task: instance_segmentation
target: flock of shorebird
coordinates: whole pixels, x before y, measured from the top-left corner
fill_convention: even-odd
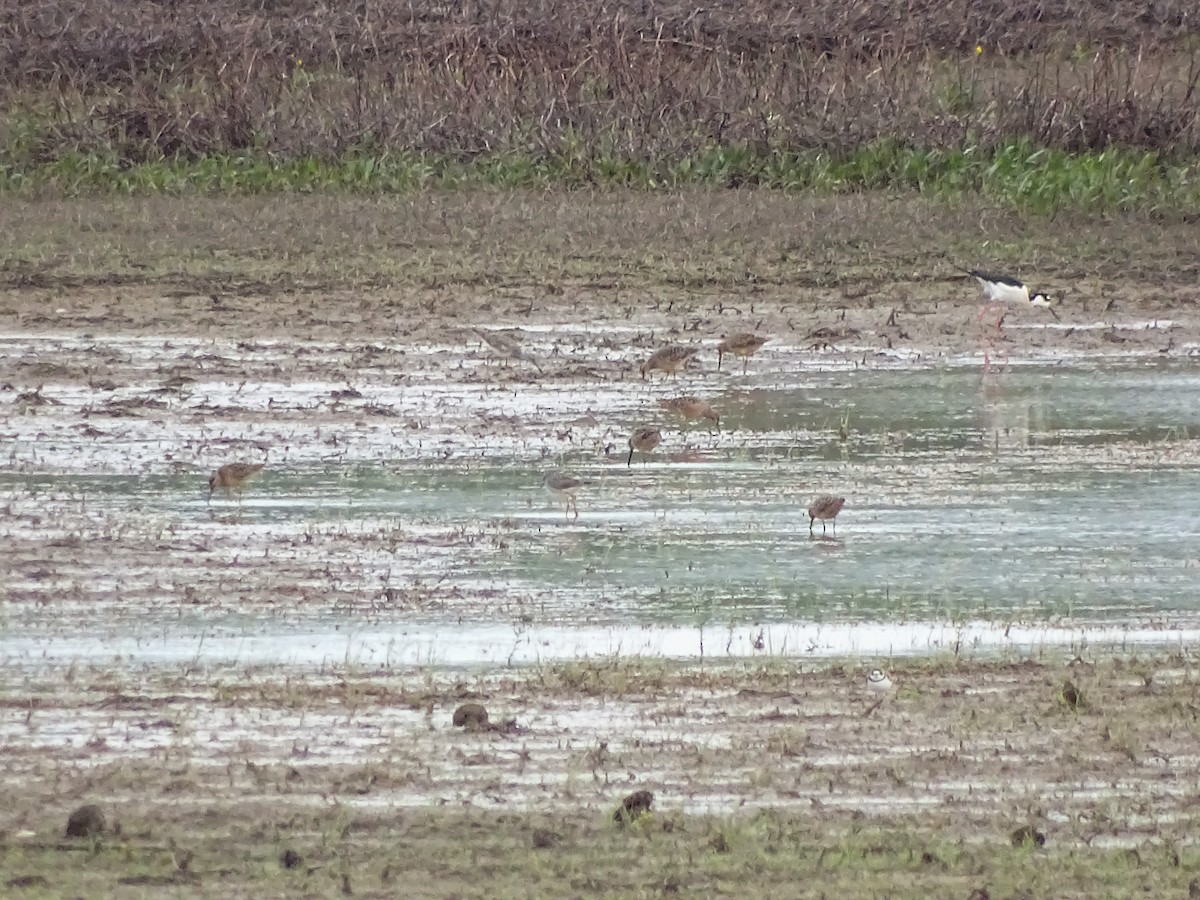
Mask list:
[[[675,376],[700,352],[698,347],[672,344],[655,351],[639,368],[644,381],[652,372],[661,372],[668,376]],[[576,493],[592,481],[566,471],[556,470],[544,474],[542,484],[552,496],[565,503],[565,515],[569,518],[573,512],[577,520],[579,515]],[[702,419],[710,421],[719,429],[719,415],[710,403],[696,396],[689,395],[659,400],[660,407],[687,420]],[[741,357],[745,375],[749,359],[768,342],[768,338],[749,332],[741,332],[725,338],[717,346],[719,371],[726,355]],[[662,434],[660,428],[644,425],[634,429],[628,439],[627,467],[631,465],[635,454],[647,455],[661,444]],[[821,521],[823,534],[827,523],[833,523],[836,530],[836,517],[845,504],[845,498],[822,494],[809,505],[810,535],[817,520]]]
[[[1008,276],[991,274],[975,269],[960,269],[978,282],[985,301],[976,320],[981,322],[987,314],[1010,304],[1047,309],[1057,320],[1048,295],[1030,290],[1022,281]],[[655,351],[639,368],[643,380],[656,371],[670,377],[676,375],[700,352],[698,347],[673,344]],[[577,492],[592,481],[566,471],[557,470],[545,474],[542,482],[547,491],[558,500],[565,502],[565,516],[579,518]],[[741,332],[725,338],[717,346],[719,372],[725,355],[742,358],[742,372],[746,373],[749,359],[768,342],[768,338],[749,332]],[[689,395],[658,401],[661,407],[688,420],[705,418],[719,428],[719,415],[711,404],[699,397]],[[811,536],[815,522],[820,521],[824,532],[830,522],[836,535],[836,518],[845,505],[845,498],[821,493],[807,508]],[[635,454],[647,455],[660,445],[662,432],[653,426],[639,426],[629,435],[627,465],[631,465]],[[528,359],[515,344],[497,343],[494,335],[477,332],[491,346],[509,358]],[[1004,312],[999,312],[994,326],[998,329],[1002,327]],[[986,344],[984,350],[985,367],[988,362]]]
[[[976,320],[1001,307],[1014,304],[1046,309],[1057,319],[1048,294],[1031,291],[1022,281],[1008,276],[989,274],[980,270],[960,269],[978,282],[985,301]],[[698,347],[672,344],[655,351],[639,367],[644,381],[655,371],[674,377],[700,352]],[[567,471],[556,470],[544,474],[542,484],[553,497],[565,503],[565,516],[579,518],[577,492],[593,482]],[[209,479],[209,502],[218,487],[226,493],[237,492],[239,499],[246,483],[262,471],[263,464],[238,463],[222,465]],[[770,339],[751,332],[740,332],[725,338],[717,345],[717,370],[721,370],[725,356],[741,357],[743,375],[750,360]],[[708,401],[693,395],[659,400],[660,407],[687,420],[704,419],[719,428],[719,414]],[[836,535],[836,519],[846,502],[844,497],[821,493],[807,508],[811,536],[816,521],[822,522],[822,534],[831,522]],[[473,328],[472,332],[503,358],[528,362],[543,371],[537,359],[523,350],[517,342],[499,333]],[[635,454],[649,455],[662,441],[661,429],[644,425],[634,429],[628,439],[627,466],[631,466]],[[994,325],[998,330],[1002,327],[1004,314],[1000,313]]]

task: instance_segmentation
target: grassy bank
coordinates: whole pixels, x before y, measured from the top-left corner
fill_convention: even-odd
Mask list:
[[[287,668],[89,668],[9,678],[4,694],[41,741],[10,744],[10,789],[0,841],[0,883],[31,897],[168,895],[194,897],[336,896],[491,897],[827,896],[840,898],[1185,896],[1196,870],[1194,772],[1189,763],[1195,717],[1195,672],[1188,657],[1172,656],[1052,663],[963,661],[947,657],[892,665],[897,690],[883,702],[857,689],[862,663],[805,671],[785,659],[699,667],[652,660],[599,659],[464,677],[462,670],[334,670],[300,677]],[[102,805],[109,830],[94,839],[63,839],[68,812],[84,802]],[[495,722],[515,721],[497,731],[464,731],[449,724],[464,695],[487,705]],[[642,788],[656,794],[651,813],[623,827],[612,813],[626,795]],[[88,744],[63,742],[65,723],[87,728]],[[1045,842],[1014,840],[1026,827]]]
[[[271,809],[229,804],[206,806],[201,815],[169,816],[161,806],[147,818],[126,820],[127,836],[92,842],[22,839],[0,843],[0,880],[23,897],[134,896],[137,888],[162,896],[229,898],[302,895],[310,897],[469,897],[518,898],[690,896],[760,898],[798,896],[851,898],[1185,896],[1195,853],[1167,844],[1131,849],[1013,845],[1007,833],[969,842],[929,820],[901,817],[860,822],[844,814],[781,815],[768,810],[731,816],[694,816],[654,813],[626,828],[616,827],[606,815],[473,812],[422,809],[377,815],[334,805],[320,812],[280,803]],[[154,836],[177,834],[168,844]],[[289,850],[291,869],[280,862]]]
[[[344,11],[300,0],[263,4],[202,0],[182,15],[171,5],[23,3],[0,24],[0,189],[9,192],[404,191],[422,187],[755,186],[801,191],[916,190],[940,196],[979,193],[1032,211],[1189,207],[1197,200],[1195,168],[1200,151],[1200,34],[1182,8],[1065,3],[1051,15],[1034,5],[962,0],[898,14],[889,3],[845,5],[823,0],[798,10],[766,0],[694,10],[665,3],[618,4],[599,13],[577,0],[551,0],[536,7],[510,0],[454,8],[380,0]]]
[[[0,191],[32,195],[47,191],[68,196],[92,193],[256,193],[282,191],[401,192],[426,188],[538,188],[629,187],[649,190],[694,187],[730,188],[748,186],[827,194],[880,190],[916,192],[942,200],[970,194],[1035,212],[1133,210],[1163,211],[1200,207],[1200,170],[1195,162],[1162,160],[1156,152],[1114,149],[1077,154],[1039,148],[1023,140],[991,151],[921,150],[893,141],[881,141],[842,156],[813,151],[760,153],[747,146],[711,148],[691,155],[653,162],[618,157],[557,154],[540,157],[501,154],[467,162],[421,155],[352,153],[336,161],[308,157],[278,160],[263,154],[214,155],[195,160],[161,159],[127,166],[115,154],[71,155],[40,165],[9,163],[0,169]]]

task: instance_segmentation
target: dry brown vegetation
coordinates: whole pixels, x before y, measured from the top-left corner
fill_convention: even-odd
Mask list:
[[[494,154],[588,162],[602,180],[605,160],[671,160],[715,146],[747,147],[757,154],[815,149],[844,152],[887,137],[919,147],[990,149],[1022,136],[1041,146],[1083,151],[1118,144],[1163,151],[1196,151],[1200,23],[1189,0],[1039,3],[1032,0],[965,0],[902,4],[824,0],[798,5],[772,0],[695,4],[627,2],[597,6],[572,0],[449,3],[366,0],[357,4],[216,0],[189,3],[9,1],[0,18],[0,97],[19,114],[6,122],[8,153],[37,164],[72,154],[110,153],[125,163],[253,150],[284,157],[338,158],[351,151],[419,152],[463,161]]]
[[[88,668],[7,679],[6,801],[0,824],[0,885],[32,888],[25,896],[108,896],[136,885],[186,897],[305,896],[415,897],[714,896],[945,897],[1016,897],[1185,896],[1194,870],[1196,673],[1188,657],[1036,663],[900,662],[890,671],[898,687],[883,699],[864,691],[858,666],[806,670],[784,661],[684,667],[650,661],[595,660],[483,675],[334,668],[318,673],[266,668]],[[67,815],[81,803],[100,803],[110,830],[98,839],[64,840]],[[464,731],[451,725],[451,711],[466,697],[484,703],[505,729]],[[612,821],[621,798],[641,789],[654,792],[653,811],[624,828]]]

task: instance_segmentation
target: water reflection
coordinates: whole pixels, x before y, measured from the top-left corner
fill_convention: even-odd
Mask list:
[[[646,397],[614,394],[612,407],[575,426],[549,461],[535,443],[476,445],[471,437],[443,434],[444,453],[343,462],[279,459],[235,502],[205,504],[202,477],[182,474],[0,475],[9,515],[0,523],[7,541],[94,541],[101,548],[75,571],[62,562],[20,564],[4,586],[18,602],[6,608],[6,632],[13,640],[45,629],[44,602],[73,613],[60,621],[80,630],[178,629],[184,585],[225,591],[203,622],[244,624],[244,616],[277,629],[358,627],[364,608],[376,628],[451,633],[464,625],[506,629],[515,618],[541,628],[711,627],[732,623],[893,626],[983,620],[1052,624],[1160,621],[1168,629],[1200,621],[1200,472],[1194,464],[1200,430],[1200,374],[1182,365],[1136,366],[1112,369],[1020,367],[984,375],[968,369],[802,373],[796,385],[733,391],[721,397],[722,432],[663,425],[663,443],[653,454],[628,469],[624,453],[603,450],[645,417]],[[553,463],[593,481],[579,492],[579,519],[569,519],[540,486],[541,473]],[[836,526],[808,536],[807,504],[826,491],[848,498]]]

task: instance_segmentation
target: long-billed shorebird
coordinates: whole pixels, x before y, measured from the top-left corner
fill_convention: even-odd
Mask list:
[[[628,441],[630,450],[627,462],[627,467],[631,465],[635,451],[647,455],[661,443],[662,434],[659,429],[647,426],[642,426],[635,429],[631,434]]]
[[[236,491],[240,500],[244,485],[263,470],[265,464],[231,463],[219,467],[212,475],[209,480],[209,503],[216,488],[222,488],[227,496],[232,491]]]
[[[565,498],[566,506],[566,516],[569,517],[572,507],[574,508],[574,518],[578,519],[579,515],[577,502],[575,495],[579,488],[592,483],[590,480],[580,478],[571,473],[564,471],[552,471],[545,474],[542,481],[544,487],[557,501]]]
[[[809,506],[807,511],[810,518],[810,534],[812,534],[815,520],[821,520],[824,534],[827,521],[833,522],[834,531],[836,535],[836,518],[844,506],[846,501],[844,497],[837,497],[830,495],[820,495]]]
[[[1048,310],[1055,319],[1059,318],[1053,308],[1051,298],[1042,292],[1031,293],[1027,285],[1018,279],[1009,276],[990,274],[978,270],[962,269],[960,270],[975,278],[986,300],[977,317],[980,322],[988,311],[993,311],[998,307],[1010,304],[1024,305]],[[996,327],[1000,329],[1005,313],[1001,313],[996,322]]]
[[[769,339],[749,332],[742,332],[727,337],[718,344],[718,370],[721,369],[723,356],[728,354],[741,357],[743,361],[743,375],[747,369],[748,358],[762,348]]]
[[[681,345],[669,345],[654,352],[640,367],[641,375],[644,381],[650,372],[661,371],[669,375],[674,375],[690,361],[698,352],[698,348]]]
[[[694,396],[679,397],[659,400],[659,404],[663,409],[675,413],[688,420],[701,418],[712,421],[719,430],[719,415],[709,402]]]
[[[529,362],[541,373],[542,369],[537,359],[522,349],[518,341],[502,333],[473,328],[472,332],[496,352],[504,360],[512,359]]]

